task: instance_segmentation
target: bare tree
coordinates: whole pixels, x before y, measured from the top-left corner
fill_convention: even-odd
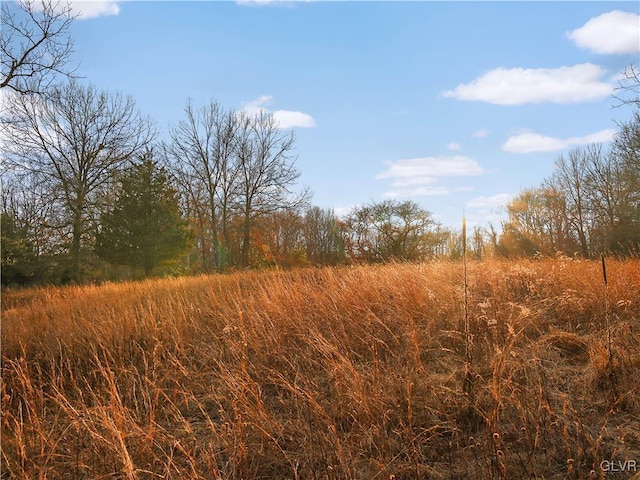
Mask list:
[[[594,146],[587,148],[573,148],[566,157],[561,155],[555,163],[555,170],[552,180],[553,185],[563,192],[565,197],[568,220],[576,231],[580,245],[581,253],[584,257],[588,257],[590,253],[588,238],[589,227],[588,220],[587,178],[589,158],[594,155],[599,155],[600,146]]]
[[[323,264],[334,264],[339,263],[345,260],[345,244],[343,230],[340,222],[332,209],[322,209],[318,207],[311,207],[305,214],[304,221],[303,234],[307,257],[312,264],[320,265]]]
[[[632,120],[620,124],[620,130],[616,136],[611,151],[611,163],[615,165],[619,176],[618,180],[622,196],[619,212],[619,224],[612,235],[611,242],[617,247],[625,244],[634,243],[636,252],[640,250],[640,108],[635,108]]]
[[[54,228],[57,205],[41,179],[33,175],[23,178],[7,175],[3,178],[2,193],[2,212],[12,217],[19,228],[26,232],[35,255],[40,256],[53,252],[59,243],[57,239],[58,235]]]
[[[487,230],[477,225],[473,227],[470,244],[472,253],[475,258],[483,258],[486,254],[487,249],[488,251],[488,235]]]
[[[0,37],[0,57],[1,61],[0,88],[7,88],[22,94],[44,92],[59,75],[70,77],[74,71],[67,67],[73,48],[73,43],[68,33],[69,26],[75,17],[68,3],[56,0],[21,0],[18,2],[6,1],[1,4],[1,15],[2,33]]]
[[[531,255],[536,254],[553,255],[559,252],[574,252],[577,245],[570,233],[572,215],[568,213],[566,194],[556,183],[547,182],[536,188],[532,188],[523,190],[507,204],[508,221],[503,224],[503,232],[497,246],[498,251],[507,256],[516,255]]]
[[[640,145],[640,70],[632,64],[626,68],[616,90],[614,97],[618,102],[618,106],[629,105],[633,107],[632,117],[629,121],[623,122],[618,122],[619,130],[614,140],[613,151],[617,161],[621,162],[631,185],[631,189],[635,190],[637,202],[640,190]]]
[[[233,199],[237,185],[236,136],[238,121],[235,112],[225,110],[216,102],[195,110],[190,100],[185,108],[186,120],[181,121],[170,133],[171,142],[164,145],[165,154],[171,161],[185,191],[201,219],[206,218],[207,225],[202,224],[202,230],[208,232],[202,243],[211,243],[213,250],[213,261],[218,269],[224,269],[226,262],[227,250],[230,243],[228,226]],[[203,249],[203,258],[206,269],[208,261]]]
[[[215,101],[197,110],[189,101],[185,109],[186,118],[170,131],[171,142],[164,144],[164,150],[182,187],[186,202],[198,222],[199,240],[204,268],[214,266],[221,270],[226,267],[234,238],[240,247],[232,250],[239,252],[235,260],[244,266],[249,266],[249,253],[251,246],[251,232],[255,228],[258,217],[294,206],[303,206],[309,196],[304,193],[295,199],[288,189],[299,176],[290,153],[294,143],[293,135],[282,132],[271,115],[264,114],[254,117],[241,112],[225,110]]]
[[[293,133],[285,133],[271,114],[263,112],[253,117],[242,113],[237,114],[239,122],[237,150],[239,165],[239,204],[242,220],[242,237],[241,264],[245,267],[249,266],[249,256],[251,244],[251,233],[255,219],[261,216],[278,210],[290,208],[300,208],[308,203],[310,193],[305,191],[295,197],[290,189],[301,174],[295,167],[295,159],[292,155],[295,139]]]
[[[10,96],[10,109],[14,115],[14,121],[6,124],[3,130],[9,163],[16,174],[37,175],[47,181],[51,192],[64,207],[66,216],[62,222],[68,226],[71,239],[70,245],[71,263],[70,277],[74,280],[78,278],[81,247],[90,230],[91,221],[95,219],[99,191],[110,180],[112,172],[134,156],[151,142],[155,134],[154,126],[149,119],[140,115],[132,98],[103,91],[71,81],[67,84],[55,87],[45,96],[30,94]]]
[[[287,267],[305,265],[308,261],[306,257],[303,234],[304,224],[304,218],[299,211],[291,208],[284,210],[280,210],[262,217],[256,227],[259,231],[262,262],[272,263],[278,266]]]

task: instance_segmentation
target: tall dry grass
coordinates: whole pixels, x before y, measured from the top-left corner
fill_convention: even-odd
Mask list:
[[[405,264],[194,277],[85,287],[51,288],[2,295],[2,478],[49,479],[287,479],[566,479],[605,478],[600,460],[640,460],[640,332],[640,260],[607,261],[611,354],[609,360],[600,262],[553,260],[468,262],[467,271],[469,339],[465,338],[464,281],[461,263]],[[465,362],[473,357],[473,397],[464,393]],[[614,380],[616,397],[608,394]]]

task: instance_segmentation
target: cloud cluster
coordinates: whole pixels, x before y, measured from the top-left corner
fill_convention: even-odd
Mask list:
[[[543,103],[570,104],[596,101],[608,98],[614,91],[615,78],[603,67],[589,62],[553,68],[495,68],[467,83],[463,83],[442,93],[444,97],[465,101],[473,101],[512,106]],[[614,10],[590,19],[584,25],[566,33],[567,38],[580,48],[585,48],[596,54],[625,55],[640,53],[640,14]],[[566,138],[561,138],[526,130],[510,136],[502,145],[502,151],[518,154],[561,151],[570,147],[611,141],[616,131],[612,129],[604,129],[591,134]],[[489,198],[481,197],[470,202],[470,206],[480,208],[493,201],[506,202],[506,194]],[[471,135],[476,138],[484,138],[489,130],[481,130]]]
[[[518,105],[547,102],[561,104],[567,104],[600,100],[609,96],[613,91],[613,85],[610,78],[605,78],[606,69],[588,62],[576,65],[553,68],[495,68],[467,83],[463,83],[443,93],[444,97],[465,101],[478,101],[501,105]],[[567,37],[579,47],[588,49],[598,54],[636,54],[640,52],[640,14],[614,10],[593,18],[580,27],[567,33]]]
[[[502,150],[506,152],[523,154],[537,152],[549,152],[562,150],[569,147],[589,144],[594,143],[603,143],[611,141],[615,133],[615,129],[605,129],[600,131],[580,137],[572,137],[565,139],[558,138],[527,131],[519,133],[508,138],[506,142],[502,145]]]
[[[598,54],[616,54],[620,55],[640,53],[640,15],[634,13],[615,10],[590,19],[581,27],[570,32],[566,35],[579,47],[584,48]]]
[[[539,68],[535,69],[523,68],[497,68],[488,72],[469,83],[459,85],[454,89],[443,92],[443,96],[466,101],[481,101],[501,105],[522,105],[528,103],[538,103],[547,102],[565,104],[599,100],[608,96],[613,92],[613,85],[603,80],[606,72],[602,67],[589,63],[585,63],[572,66],[566,66],[555,68]]]
[[[69,3],[74,13],[78,15],[78,19],[90,19],[105,16],[118,15],[120,12],[119,1],[78,1],[77,0],[69,2]]]
[[[273,105],[273,96],[263,95],[256,99],[245,104],[242,110],[252,116],[264,113],[270,113],[278,123],[281,129],[297,128],[310,128],[316,125],[315,120],[309,115],[303,112],[284,110],[279,110],[271,111],[265,107]]]
[[[425,157],[406,159],[390,162],[385,162],[388,167],[387,170],[377,175],[376,179],[393,179],[391,186],[395,188],[384,195],[392,198],[403,196],[407,197],[418,196],[445,195],[451,193],[450,189],[440,184],[442,178],[455,177],[477,176],[483,173],[483,169],[473,158],[459,156],[447,156]]]

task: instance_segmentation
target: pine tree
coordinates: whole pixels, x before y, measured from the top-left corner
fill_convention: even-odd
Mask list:
[[[177,192],[171,185],[164,169],[160,167],[153,161],[152,152],[148,152],[142,159],[124,172],[121,181],[121,185],[112,209],[101,216],[100,228],[96,238],[96,252],[102,258],[114,264],[130,266],[133,271],[141,268],[148,277],[159,264],[172,260],[187,250],[190,238],[186,222],[180,212]]]
[[[26,229],[18,225],[14,216],[7,212],[2,212],[0,215],[0,251],[1,265],[0,276],[2,284],[23,284],[28,283],[33,280],[36,272],[35,263],[36,257]]]

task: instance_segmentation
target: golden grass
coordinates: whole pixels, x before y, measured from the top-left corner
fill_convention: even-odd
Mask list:
[[[445,262],[419,265],[402,264],[208,276],[92,286],[42,289],[4,294],[2,318],[2,478],[49,479],[271,479],[509,479],[520,478],[563,479],[606,478],[599,466],[600,460],[640,460],[640,260],[608,261],[608,288],[613,360],[609,362],[600,262],[560,259],[509,262],[492,260],[468,263],[470,349],[473,357],[473,397],[464,393],[465,349],[462,264]]]

